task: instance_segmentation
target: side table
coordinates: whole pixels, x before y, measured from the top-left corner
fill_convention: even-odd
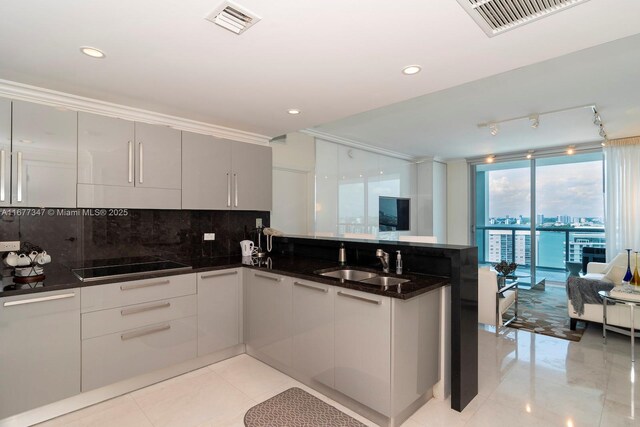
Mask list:
[[[640,306],[640,300],[632,299],[626,299],[618,295],[612,297],[609,291],[599,291],[598,293],[603,299],[603,340],[606,345],[606,331],[608,330],[620,333],[629,336],[631,341],[631,361],[635,363],[635,339],[636,337],[640,338],[640,333],[635,332],[634,313],[635,307]],[[620,327],[608,325],[607,322],[607,302],[609,301],[618,304],[622,304],[627,305],[630,309],[630,331]]]

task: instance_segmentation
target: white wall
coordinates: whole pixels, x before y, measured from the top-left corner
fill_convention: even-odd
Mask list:
[[[437,237],[439,242],[444,243],[448,243],[448,232],[447,228],[448,220],[448,211],[447,200],[448,196],[447,191],[447,165],[444,163],[435,161],[433,164],[433,235]]]
[[[271,213],[271,226],[288,234],[305,235],[312,231],[314,222],[315,152],[315,138],[301,133],[289,133],[285,140],[272,143],[273,159],[273,209]]]
[[[417,229],[419,235],[436,236],[439,243],[447,243],[447,181],[446,177],[447,165],[437,161],[429,160],[425,160],[417,164],[417,195],[418,214]]]
[[[447,163],[446,173],[447,179],[447,236],[448,240],[447,243],[452,244],[468,245],[470,228],[469,219],[470,214],[469,211],[469,178],[468,173],[469,169],[466,160],[458,160]]]

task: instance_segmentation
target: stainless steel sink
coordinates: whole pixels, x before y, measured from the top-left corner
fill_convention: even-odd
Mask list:
[[[395,277],[379,276],[361,280],[360,281],[361,283],[370,284],[380,286],[386,288],[386,287],[395,286],[409,281],[409,279],[403,279]]]
[[[341,269],[323,273],[319,274],[323,276],[336,278],[344,280],[359,281],[368,280],[378,278],[378,274],[370,272],[360,270],[348,269]]]

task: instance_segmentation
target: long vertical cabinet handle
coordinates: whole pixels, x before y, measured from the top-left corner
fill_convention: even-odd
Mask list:
[[[128,182],[131,183],[133,182],[133,148],[132,141],[128,141]]]
[[[142,184],[143,182],[143,176],[144,172],[143,168],[144,166],[143,153],[143,144],[141,141],[139,144],[139,183]]]
[[[235,196],[234,205],[236,207],[238,207],[238,181],[237,174],[234,173],[233,175],[234,179],[234,198]]]
[[[22,176],[23,172],[22,157],[22,152],[17,152],[17,202],[22,202],[22,188],[23,180]]]
[[[227,178],[227,188],[228,192],[227,197],[227,207],[231,207],[231,178],[230,173],[228,173],[226,174]]]
[[[4,202],[5,200],[5,160],[6,162],[5,155],[5,150],[3,149],[4,150],[0,150],[0,202]]]

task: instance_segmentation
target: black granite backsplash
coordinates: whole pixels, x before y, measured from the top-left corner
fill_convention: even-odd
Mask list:
[[[255,226],[256,218],[261,218],[265,226],[269,225],[270,213],[261,211],[203,211],[181,210],[127,210],[111,211],[104,215],[92,215],[95,211],[77,209],[57,210],[0,209],[0,240],[18,240],[23,243],[28,242],[41,247],[49,253],[56,262],[69,266],[81,264],[89,260],[145,256],[155,256],[174,259],[181,258],[228,256],[240,254],[239,242],[247,238],[256,241]],[[204,232],[216,233],[215,241],[203,241]]]

